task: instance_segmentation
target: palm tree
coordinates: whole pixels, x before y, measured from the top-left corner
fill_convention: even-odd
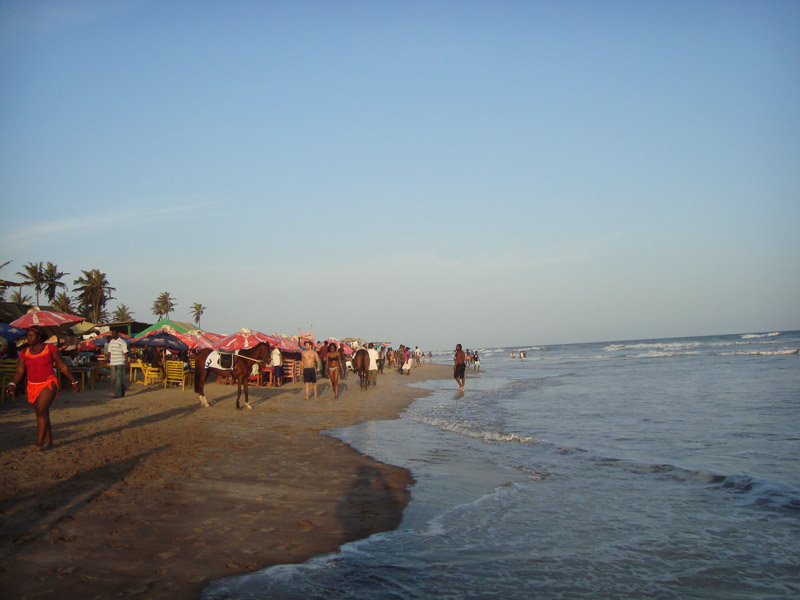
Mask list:
[[[207,307],[206,307],[199,303],[194,303],[190,309],[196,324],[199,328],[201,318],[203,314]]]
[[[52,307],[58,312],[69,314],[76,314],[77,310],[73,303],[72,299],[64,292],[59,292],[52,302]]]
[[[40,305],[40,294],[44,288],[45,282],[43,264],[42,262],[35,263],[31,262],[23,266],[23,271],[16,273],[23,278],[23,285],[28,285],[33,287],[36,295],[36,305]]]
[[[93,269],[89,271],[82,270],[82,276],[74,281],[76,294],[80,304],[80,309],[85,317],[90,321],[94,323],[99,323],[101,316],[106,316],[105,306],[108,300],[115,298],[110,293],[116,290],[109,285],[106,275],[97,269]]]
[[[17,304],[26,305],[30,305],[32,298],[26,295],[23,296],[20,291],[13,291],[9,299],[9,302]]]
[[[0,301],[4,301],[4,297],[7,287],[4,282],[4,284],[0,286]],[[0,265],[0,269],[4,268],[6,266],[12,262],[13,261],[7,261]]]
[[[133,314],[130,310],[125,304],[122,304],[116,308],[113,314],[113,320],[117,322],[128,321],[133,320]]]
[[[160,319],[169,317],[169,313],[173,311],[176,306],[175,299],[170,297],[170,292],[163,292],[155,301],[152,308],[152,312]]]
[[[67,289],[67,285],[59,280],[70,273],[59,272],[57,265],[54,264],[48,261],[43,273],[43,282],[45,295],[52,304],[59,288]]]

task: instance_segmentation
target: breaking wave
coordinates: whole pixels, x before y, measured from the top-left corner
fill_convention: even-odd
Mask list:
[[[772,351],[758,351],[754,350],[746,351],[720,352],[718,356],[733,356],[742,355],[761,356],[784,355],[791,355],[800,353],[800,348],[788,348]]]
[[[782,332],[770,332],[772,333],[754,334],[742,334],[740,337],[743,339],[749,339],[769,337],[773,337],[777,336],[782,335]]]
[[[507,433],[500,431],[494,431],[476,428],[467,421],[451,421],[444,419],[424,417],[414,417],[415,421],[426,424],[437,429],[458,434],[465,437],[481,440],[488,442],[500,442],[531,443],[539,440],[531,436],[523,436],[513,433]]]

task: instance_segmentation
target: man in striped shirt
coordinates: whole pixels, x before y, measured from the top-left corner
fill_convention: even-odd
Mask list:
[[[114,398],[124,397],[126,388],[123,383],[126,362],[126,358],[128,350],[127,343],[120,337],[118,332],[114,331],[111,334],[111,338],[107,344],[106,351],[110,368],[111,377],[114,387]]]

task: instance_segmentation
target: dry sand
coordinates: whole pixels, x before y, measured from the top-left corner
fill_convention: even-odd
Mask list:
[[[211,382],[205,389],[212,407],[201,408],[194,392],[133,384],[124,398],[114,399],[108,382],[79,394],[63,389],[51,412],[56,447],[45,452],[34,451],[35,415],[23,396],[4,404],[0,413],[0,598],[198,598],[208,581],[281,563],[299,563],[314,555],[333,551],[345,542],[397,527],[414,481],[407,470],[379,463],[320,431],[370,420],[394,418],[415,398],[427,393],[404,384],[452,376],[452,367],[427,364],[405,377],[387,369],[375,388],[363,393],[354,374],[341,384],[340,398],[334,401],[328,380],[320,380],[320,400],[304,401],[302,383],[250,389],[251,410],[235,410],[236,387]]]

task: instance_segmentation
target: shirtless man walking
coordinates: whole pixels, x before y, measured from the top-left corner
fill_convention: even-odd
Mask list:
[[[309,394],[311,386],[313,385],[314,398],[318,400],[317,390],[316,371],[317,373],[316,365],[321,362],[319,355],[313,348],[312,342],[308,340],[304,342],[305,349],[301,355],[301,361],[303,369],[303,379],[305,386],[305,399],[309,401]]]
[[[454,377],[460,385],[457,391],[463,391],[465,383],[466,357],[461,344],[457,344],[454,355]]]

